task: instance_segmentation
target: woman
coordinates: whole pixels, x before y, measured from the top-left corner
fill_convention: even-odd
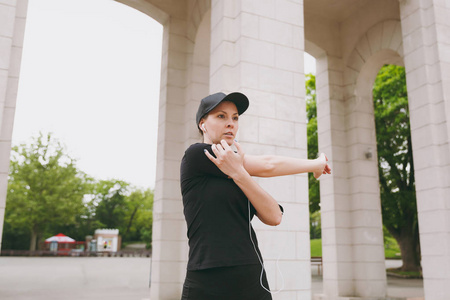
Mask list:
[[[265,274],[261,272],[260,254],[255,234],[250,222],[255,214],[264,224],[275,226],[281,223],[283,208],[253,180],[251,176],[268,177],[311,172],[318,178],[322,174],[331,173],[324,153],[317,160],[307,160],[275,156],[255,156],[245,155],[239,143],[235,140],[239,125],[239,116],[246,111],[249,105],[247,97],[240,93],[232,93],[228,95],[217,93],[202,99],[196,117],[197,126],[203,135],[203,143],[192,144],[186,151],[181,164],[181,187],[183,198],[184,212],[187,224],[189,244],[189,258],[186,277],[183,289],[182,300],[194,299],[259,300],[272,299]],[[232,150],[231,145],[236,147],[237,151]]]

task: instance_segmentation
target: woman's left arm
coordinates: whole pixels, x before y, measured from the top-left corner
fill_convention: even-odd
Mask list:
[[[212,145],[212,150],[216,156],[216,158],[207,151],[205,151],[206,156],[224,173],[228,175],[244,193],[248,199],[252,204],[257,212],[258,217],[264,224],[275,226],[281,224],[282,212],[278,204],[274,198],[260,187],[245,169],[243,164],[245,155],[238,143],[235,143],[238,153],[234,152],[228,144],[224,140],[220,143],[222,144]]]
[[[328,160],[324,153],[323,153],[316,159],[302,159],[282,156],[268,155],[256,156],[246,155],[244,159],[244,167],[251,176],[266,177],[271,177],[307,173],[309,172],[314,173],[315,178],[319,178],[323,174],[331,174],[331,169],[327,162]]]

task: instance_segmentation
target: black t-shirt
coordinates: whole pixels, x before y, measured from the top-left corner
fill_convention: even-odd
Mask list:
[[[249,224],[256,212],[250,202],[250,215],[249,217],[248,199],[238,186],[212,163],[204,153],[205,148],[213,155],[210,144],[198,143],[190,146],[186,151],[181,163],[181,188],[183,199],[184,213],[187,224],[187,234],[189,241],[189,258],[187,269],[191,271],[216,267],[231,266],[260,263],[249,236],[251,231],[253,241],[260,256],[256,236],[253,228],[249,228]]]

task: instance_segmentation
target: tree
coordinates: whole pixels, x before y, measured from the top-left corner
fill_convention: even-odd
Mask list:
[[[141,190],[132,187],[124,181],[114,180],[101,180],[94,185],[93,194],[91,195],[92,199],[89,203],[92,211],[93,219],[99,227],[114,228],[119,229],[123,242],[134,241],[141,241],[146,242],[149,246],[151,243],[152,221],[153,193],[150,189],[146,190]]]
[[[122,235],[122,240],[125,241],[139,240],[144,241],[149,245],[151,241],[151,235],[150,235],[150,240],[144,238],[141,236],[146,234],[145,230],[150,231],[151,234],[152,224],[153,192],[149,189],[145,190],[135,190],[127,197],[126,202],[127,207],[125,221],[126,228]]]
[[[402,271],[420,271],[420,252],[419,237],[413,161],[409,119],[408,100],[407,96],[405,71],[403,67],[391,65],[385,65],[379,72],[374,84],[373,93],[374,109],[377,137],[378,164],[383,223],[389,232],[397,241],[400,247],[403,262]]]
[[[123,181],[117,180],[100,180],[94,187],[93,201],[95,206],[95,219],[101,223],[102,227],[119,229],[119,232],[123,232],[125,228],[124,224],[125,222],[126,198],[129,194],[129,184]]]
[[[58,141],[49,134],[45,137],[41,134],[29,144],[13,147],[3,234],[3,248],[8,249],[25,249],[28,245],[31,250],[35,250],[37,242],[45,237],[62,232],[77,240],[84,240],[87,235],[92,235],[97,228],[118,228],[123,241],[142,241],[151,246],[153,193],[150,189],[142,190],[131,187],[128,183],[118,180],[94,180],[78,170],[75,166],[75,161],[65,154],[65,150]]]
[[[61,143],[50,134],[44,136],[41,132],[37,138],[33,138],[31,144],[22,144],[12,148],[5,218],[6,229],[17,230],[21,232],[30,232],[30,250],[35,250],[39,238],[43,236],[47,229],[53,226],[74,224],[77,216],[81,212],[83,205],[82,200],[85,192],[84,175],[75,167],[75,161],[66,154]]]
[[[315,76],[312,74],[307,74],[305,83],[306,87],[306,93],[307,125],[307,139],[308,159],[315,159],[318,155],[318,142],[317,119],[316,93],[315,86]],[[313,173],[308,173],[309,189],[309,199],[310,221],[310,233],[312,238],[321,238],[320,223],[320,187],[319,182],[314,177]]]
[[[58,232],[62,232],[78,241],[84,241],[87,235],[93,235],[96,229],[104,227],[104,225],[96,219],[95,212],[96,207],[92,199],[92,193],[93,183],[91,178],[87,184],[87,189],[86,193],[83,198],[83,207],[80,213],[76,217],[75,223],[70,225],[60,224],[52,228],[51,228],[53,233]]]

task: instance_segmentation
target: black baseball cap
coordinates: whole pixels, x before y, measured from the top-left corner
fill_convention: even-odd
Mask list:
[[[197,112],[196,116],[196,120],[197,128],[200,121],[205,115],[211,111],[223,101],[231,101],[236,105],[239,115],[243,114],[247,109],[249,105],[249,101],[247,97],[243,94],[238,92],[234,92],[227,95],[221,92],[219,92],[208,96],[202,99]]]

